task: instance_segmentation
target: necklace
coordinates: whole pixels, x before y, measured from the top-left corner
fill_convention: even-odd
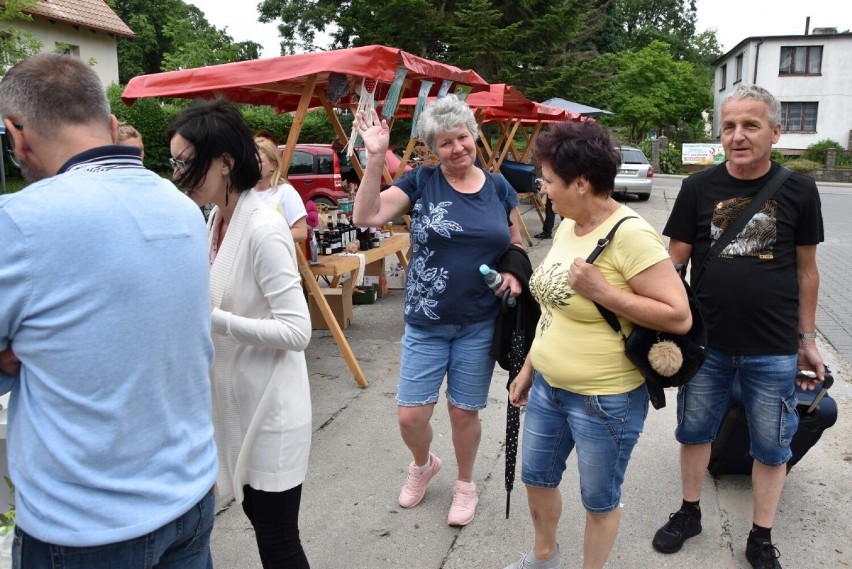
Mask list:
[[[457,177],[448,175],[446,171],[442,168],[442,174],[443,172],[445,178],[453,184],[457,183],[458,179]]]

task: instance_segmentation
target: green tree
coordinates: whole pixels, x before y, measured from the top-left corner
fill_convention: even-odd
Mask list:
[[[696,0],[614,0],[607,10],[608,20],[604,33],[600,36],[599,51],[606,53],[611,53],[644,48],[654,41],[661,41],[667,43],[675,59],[688,59],[693,53],[691,49],[691,40],[695,34],[697,17]]]
[[[234,43],[233,38],[224,31],[209,24],[203,13],[193,5],[186,5],[185,17],[168,19],[161,33],[169,42],[171,49],[163,54],[162,63],[162,70],[172,70],[199,67],[224,63],[257,59],[261,48],[260,44],[250,41]]]
[[[7,0],[0,5],[0,72],[30,55],[38,53],[42,46],[42,42],[32,34],[21,30],[14,25],[14,21],[31,21],[32,17],[22,11],[35,5],[35,0]]]
[[[121,38],[117,39],[119,72],[119,80],[123,85],[134,76],[182,68],[256,59],[259,54],[260,45],[251,41],[235,43],[227,31],[218,29],[207,21],[203,13],[196,7],[181,0],[108,0],[111,6],[136,34],[136,40]]]
[[[311,51],[316,49],[315,41],[318,33],[331,30],[332,49],[378,44],[393,46],[421,56],[473,69],[490,82],[508,82],[523,90],[537,85],[540,79],[551,75],[554,67],[562,65],[572,51],[606,22],[600,15],[600,6],[611,0],[483,0],[386,0],[380,3],[369,0],[352,0],[346,3],[335,0],[262,0],[259,5],[260,21],[269,22],[280,19],[279,31],[283,53],[291,53],[299,49]]]
[[[630,140],[637,141],[642,140],[651,129],[662,135],[683,125],[702,121],[702,113],[712,105],[712,92],[705,83],[700,69],[688,61],[678,61],[673,58],[666,43],[654,41],[647,47],[637,51],[624,52],[614,57],[617,72],[604,92],[610,110],[615,111],[615,116],[603,120],[625,127]]]

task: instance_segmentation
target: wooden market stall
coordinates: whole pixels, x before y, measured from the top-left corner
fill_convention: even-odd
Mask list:
[[[393,119],[400,97],[412,97],[425,101],[431,92],[444,93],[460,88],[465,92],[488,89],[488,83],[474,72],[413,55],[396,48],[373,45],[348,49],[292,55],[139,76],[131,79],[122,94],[122,99],[129,105],[139,98],[154,97],[199,98],[207,99],[221,97],[236,103],[272,106],[278,112],[292,112],[294,117],[282,159],[282,166],[286,170],[293,155],[302,125],[309,109],[323,107],[341,142],[348,145],[350,136],[341,125],[336,109],[356,110],[359,101],[381,101],[378,109],[381,115]],[[358,385],[365,388],[367,380],[316,280],[315,273],[321,269],[307,263],[299,248],[299,269]],[[353,166],[360,178],[362,171],[357,156],[353,155]],[[385,169],[384,176],[387,183],[391,182],[394,174]],[[401,248],[387,254],[402,254]]]

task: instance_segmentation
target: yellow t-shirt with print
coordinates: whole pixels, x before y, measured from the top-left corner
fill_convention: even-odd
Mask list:
[[[533,365],[551,386],[586,395],[601,395],[625,393],[641,385],[644,379],[625,355],[623,340],[603,318],[593,302],[573,291],[567,283],[567,271],[576,258],[586,258],[594,249],[599,239],[604,238],[615,224],[624,217],[637,215],[632,209],[623,205],[604,222],[588,234],[581,237],[575,236],[573,220],[566,219],[559,225],[550,251],[531,277],[530,290],[541,306],[542,312],[530,352]],[[610,284],[624,290],[631,290],[628,281],[644,270],[669,257],[660,236],[644,219],[638,217],[624,222],[594,264]],[[632,330],[632,322],[619,317],[625,336]]]

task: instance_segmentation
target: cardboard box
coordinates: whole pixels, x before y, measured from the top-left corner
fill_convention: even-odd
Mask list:
[[[345,280],[342,287],[334,288],[325,288],[321,289],[325,298],[331,309],[337,322],[342,329],[346,329],[351,325],[353,308],[352,299],[352,284],[351,280]],[[310,316],[311,316],[312,329],[329,329],[328,325],[325,321],[317,303],[314,298],[313,294],[309,294],[308,299]]]
[[[388,289],[405,289],[405,285],[406,271],[395,254],[384,259],[385,263],[385,271]]]

